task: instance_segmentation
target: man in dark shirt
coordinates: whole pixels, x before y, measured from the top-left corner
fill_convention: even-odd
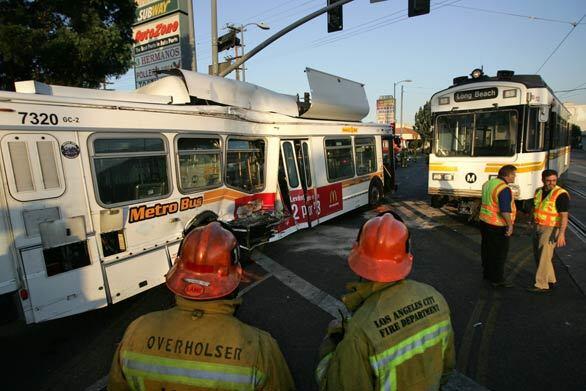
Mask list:
[[[509,184],[514,182],[516,175],[516,166],[506,165],[499,169],[498,176],[487,181],[483,184],[481,206],[479,215],[481,232],[481,255],[483,270],[483,277],[495,287],[512,287],[511,283],[504,278],[504,267],[508,253],[510,238],[513,232],[516,210],[512,192]]]
[[[556,278],[552,260],[555,248],[565,246],[566,242],[565,235],[568,223],[569,195],[567,191],[557,185],[558,173],[554,170],[547,169],[543,171],[542,175],[543,187],[536,190],[534,201],[534,228],[533,243],[534,255],[537,266],[534,286],[528,289],[533,292],[549,292],[550,286],[556,283]]]

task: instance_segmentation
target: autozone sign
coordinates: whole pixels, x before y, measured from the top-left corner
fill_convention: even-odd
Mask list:
[[[155,26],[136,30],[134,35],[134,39],[136,43],[140,43],[146,40],[150,40],[156,38],[163,37],[171,33],[177,32],[179,28],[179,22],[180,21],[176,20],[171,22],[165,23],[157,23]]]

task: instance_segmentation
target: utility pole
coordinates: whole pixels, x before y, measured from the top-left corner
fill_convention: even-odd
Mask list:
[[[404,85],[401,85],[401,107],[400,116],[401,132],[403,129],[403,103],[404,89]]]
[[[234,63],[219,73],[219,76],[225,76],[240,66],[259,52],[272,43],[289,32],[309,21],[323,14],[332,9],[350,2],[354,0],[340,0],[335,3],[327,6],[316,11],[300,19],[286,27],[264,41],[249,52],[242,56]]]
[[[190,42],[189,42],[191,49],[192,59],[191,70],[197,73],[197,59],[196,54],[195,35],[194,22],[193,5],[192,0],[188,0],[188,12],[190,19],[189,28]]]
[[[218,75],[218,40],[217,17],[217,0],[211,0],[211,24],[212,46],[212,75]]]

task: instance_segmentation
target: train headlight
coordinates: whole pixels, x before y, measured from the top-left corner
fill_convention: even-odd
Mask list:
[[[432,175],[432,179],[434,180],[438,180],[438,181],[442,180],[446,181],[450,181],[454,179],[454,175],[453,174],[439,173],[433,173]]]
[[[518,90],[514,89],[503,90],[503,98],[513,98],[517,96],[517,91]]]
[[[484,75],[483,70],[477,68],[472,71],[471,75],[473,79],[477,79]]]

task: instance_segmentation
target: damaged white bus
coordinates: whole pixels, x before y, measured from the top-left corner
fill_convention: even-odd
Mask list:
[[[16,82],[16,92],[0,92],[0,293],[4,305],[11,304],[27,323],[41,322],[104,307],[161,284],[176,255],[182,236],[192,228],[218,218],[235,233],[242,247],[249,250],[259,244],[277,240],[297,230],[310,227],[364,205],[378,203],[385,189],[393,188],[392,168],[382,162],[392,162],[389,140],[393,139],[388,126],[360,122],[369,113],[364,85],[311,69],[306,69],[312,93],[302,100],[247,83],[180,70],[169,71],[166,76],[133,92],[115,92],[48,85],[32,81]]]

